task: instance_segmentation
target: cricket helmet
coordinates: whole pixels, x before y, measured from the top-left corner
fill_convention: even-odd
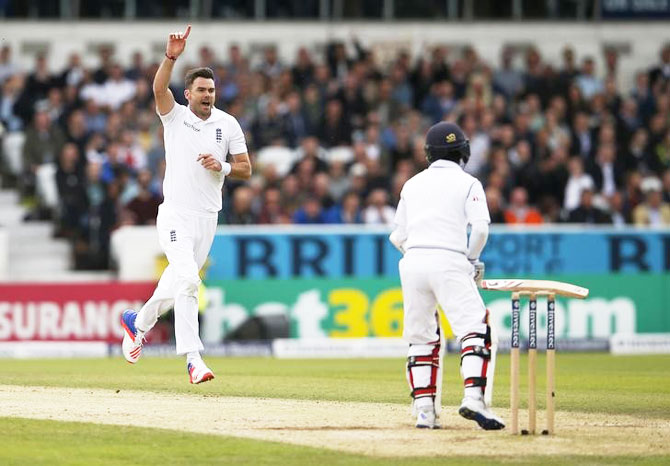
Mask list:
[[[470,155],[470,149],[469,142],[464,133],[459,126],[453,123],[445,122],[441,122],[434,125],[428,130],[424,147],[427,160],[431,163],[439,159],[451,160],[457,163],[463,161],[464,166],[468,162]]]

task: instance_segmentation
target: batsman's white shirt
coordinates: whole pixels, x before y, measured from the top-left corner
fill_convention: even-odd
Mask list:
[[[197,159],[199,154],[213,154],[219,162],[224,162],[228,153],[239,154],[247,152],[244,136],[239,124],[231,115],[214,108],[208,120],[201,120],[186,107],[175,103],[171,111],[159,117],[163,123],[166,154],[166,172],[164,182],[164,202],[160,206],[157,221],[159,242],[167,257],[169,264],[163,273],[154,294],[138,313],[136,324],[142,331],[147,331],[155,325],[159,315],[174,306],[176,350],[178,354],[200,351],[204,348],[199,336],[197,293],[200,282],[199,273],[209,253],[217,225],[217,213],[221,208],[224,177],[223,173],[205,169]]]
[[[247,149],[243,132],[237,120],[232,116],[214,107],[208,120],[199,119],[188,107],[176,103],[171,111],[164,115],[159,115],[165,129],[164,134],[166,161],[166,171],[163,186],[165,204],[177,210],[215,216],[222,206],[222,188],[225,178],[223,173],[209,170],[201,166],[197,159],[199,154],[212,154],[220,162],[224,162],[228,153],[235,154],[247,153]]]
[[[434,315],[438,302],[443,309],[455,335],[459,337],[471,332],[485,333],[485,308],[473,279],[473,267],[467,259],[467,228],[469,224],[479,221],[491,222],[483,187],[477,179],[463,171],[457,163],[438,159],[427,169],[408,180],[402,190],[395,218],[397,239],[404,245],[406,253],[399,265],[404,301],[404,338],[411,344],[427,344],[435,341],[437,326]]]

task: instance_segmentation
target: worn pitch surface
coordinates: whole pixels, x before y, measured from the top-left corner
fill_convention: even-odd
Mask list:
[[[484,432],[473,423],[458,417],[455,406],[446,406],[442,415],[443,429],[438,431],[419,430],[412,427],[408,407],[396,404],[232,397],[209,395],[176,395],[152,392],[79,388],[64,388],[0,385],[0,416],[160,428],[182,431],[249,438],[324,448],[368,455],[396,457],[461,455],[468,451],[476,451],[478,455],[500,456],[537,455],[666,455],[670,453],[670,420],[632,416],[559,411],[556,415],[557,434],[553,436],[511,436],[508,431]],[[508,411],[500,409],[497,413],[508,420]],[[537,428],[542,428],[544,420],[540,411]],[[523,424],[527,414],[523,411],[519,414]]]

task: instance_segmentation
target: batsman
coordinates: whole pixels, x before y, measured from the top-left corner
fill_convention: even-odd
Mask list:
[[[461,346],[460,372],[464,382],[464,396],[458,413],[465,418],[477,422],[482,429],[497,430],[504,428],[504,423],[490,409],[485,400],[488,368],[491,364],[491,330],[488,324],[488,314],[477,287],[484,274],[484,264],[478,260],[488,238],[490,217],[483,188],[480,182],[463,170],[470,156],[469,142],[457,124],[440,122],[429,129],[426,136],[425,151],[429,167],[408,180],[403,187],[395,218],[395,228],[389,239],[403,254],[399,267],[404,304],[404,326],[403,337],[409,344],[406,373],[411,392],[417,428],[440,428],[439,420],[441,393],[441,348],[442,342],[437,305],[441,306]]]

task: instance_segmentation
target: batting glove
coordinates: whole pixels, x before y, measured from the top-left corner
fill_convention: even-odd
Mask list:
[[[482,262],[478,260],[472,260],[469,262],[471,262],[474,268],[474,273],[473,278],[478,287],[479,286],[480,286],[485,274],[485,264]]]

